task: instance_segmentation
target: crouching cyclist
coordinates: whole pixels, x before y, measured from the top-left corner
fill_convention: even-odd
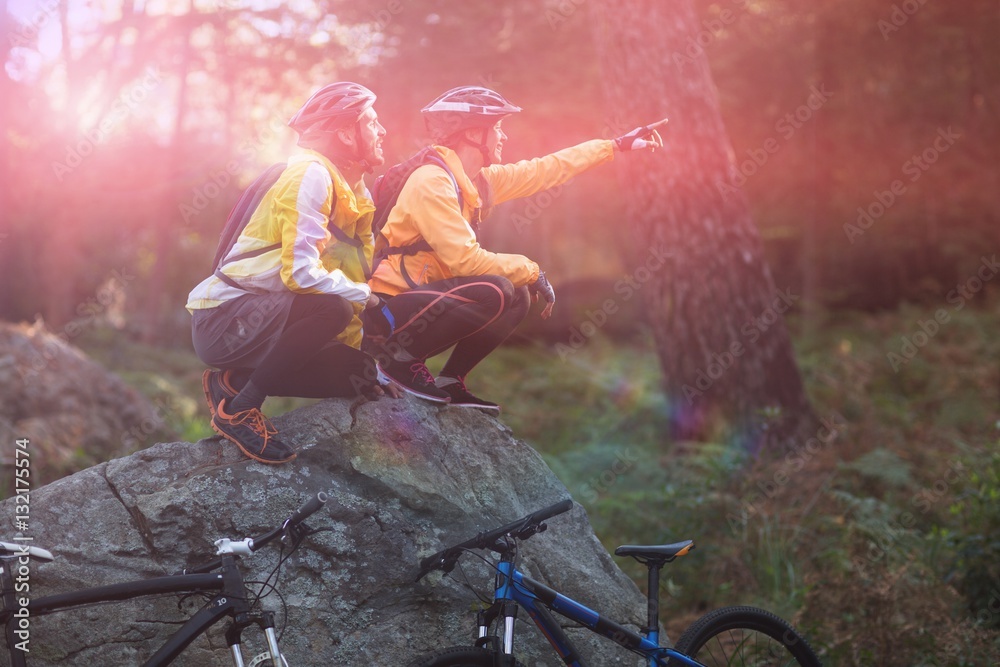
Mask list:
[[[381,312],[382,303],[366,283],[372,256],[372,218],[374,206],[363,183],[363,174],[383,162],[382,141],[386,133],[373,107],[376,97],[370,90],[353,82],[332,83],[316,92],[288,123],[299,135],[298,144],[306,150],[292,157],[253,210],[231,249],[222,256],[213,273],[191,291],[187,307],[192,313],[193,346],[203,362],[220,370],[205,370],[203,382],[214,429],[253,459],[266,463],[283,463],[296,457],[292,447],[279,439],[275,428],[260,410],[267,395],[325,398],[380,393],[374,359],[359,350],[362,335],[359,315],[367,309]]]
[[[496,92],[482,87],[461,87],[449,90],[421,110],[435,144],[414,157],[424,163],[408,174],[375,241],[376,256],[382,258],[369,283],[375,293],[387,300],[396,328],[377,354],[380,370],[404,390],[431,401],[498,411],[499,405],[471,394],[464,383],[469,372],[508,337],[527,314],[532,298],[540,295],[548,302],[541,316],[550,315],[556,295],[536,263],[523,255],[494,253],[482,248],[477,237],[478,224],[495,205],[560,185],[585,170],[613,159],[614,152],[663,145],[657,129],[665,120],[635,130],[615,140],[592,140],[540,158],[501,165],[503,147],[507,137],[502,127],[503,119],[522,110]],[[450,348],[455,347],[436,380],[425,366],[425,360]],[[381,208],[386,200],[376,192],[376,200]]]

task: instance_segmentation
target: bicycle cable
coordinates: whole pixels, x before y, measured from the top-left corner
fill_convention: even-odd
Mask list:
[[[273,593],[277,594],[281,610],[281,619],[280,628],[278,631],[278,640],[280,641],[283,635],[287,622],[287,606],[286,601],[282,593],[277,588],[278,583],[276,574],[284,563],[294,550],[287,555],[284,555],[284,547],[279,551],[279,558],[277,563],[264,581],[252,580],[244,582],[245,587],[254,586],[259,586],[258,590],[252,593],[253,599],[248,601],[250,609],[262,608],[261,601]],[[275,583],[271,583],[271,578],[275,578]]]
[[[490,604],[489,599],[479,593],[479,592],[472,584],[461,563],[459,562],[456,564],[463,577],[464,581],[460,583],[473,593],[481,603],[488,605]],[[496,569],[496,565],[484,557],[479,554],[473,554],[494,569]]]
[[[282,611],[282,620],[278,637],[280,641],[287,625],[287,618],[288,612],[286,599],[277,587],[281,568],[298,549],[307,537],[323,532],[332,532],[331,528],[314,529],[310,528],[306,531],[303,531],[299,534],[294,534],[291,530],[287,533],[291,538],[292,543],[286,555],[284,541],[279,550],[278,561],[267,577],[263,582],[257,581],[249,581],[244,583],[260,586],[250,603],[251,608],[257,607],[261,601],[272,593],[278,594]],[[273,577],[274,583],[270,583]],[[264,593],[265,589],[269,592]]]
[[[261,596],[254,601],[253,605],[256,605],[258,601],[271,594],[272,592],[278,596],[281,609],[281,619],[280,628],[278,632],[278,641],[282,638],[285,629],[287,625],[288,610],[286,598],[276,586],[265,582],[254,580],[252,581],[246,581],[245,584],[250,585],[259,585],[263,588],[265,585],[271,589],[266,595]]]
[[[257,606],[260,601],[270,593],[264,594],[263,591],[268,588],[272,591],[276,590],[278,576],[281,568],[291,556],[299,547],[307,536],[313,532],[305,533],[301,535],[295,535],[292,529],[286,530],[285,535],[291,538],[291,543],[287,555],[285,552],[286,547],[284,537],[280,541],[278,561],[267,577],[261,585],[261,589],[257,592],[252,602],[250,603],[251,607]],[[270,582],[273,577],[276,580],[273,586]]]

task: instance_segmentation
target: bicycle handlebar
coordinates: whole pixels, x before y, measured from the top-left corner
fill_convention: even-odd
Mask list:
[[[250,551],[255,551],[265,546],[276,538],[283,535],[288,529],[297,527],[307,518],[320,509],[328,501],[328,494],[319,491],[315,496],[311,497],[278,527],[261,536],[247,541]],[[222,559],[216,559],[210,562],[195,567],[183,569],[179,574],[194,574],[210,572],[220,567],[222,563]]]
[[[309,499],[300,507],[287,519],[287,523],[294,525],[301,523],[305,519],[320,509],[328,501],[328,495],[321,491]]]
[[[492,530],[479,533],[475,537],[440,551],[421,560],[421,568],[416,580],[418,581],[435,569],[439,569],[450,573],[462,552],[469,549],[494,549],[498,539],[507,536],[517,539],[526,539],[545,529],[542,522],[549,518],[569,511],[573,505],[572,499],[567,499],[537,511],[510,523]]]

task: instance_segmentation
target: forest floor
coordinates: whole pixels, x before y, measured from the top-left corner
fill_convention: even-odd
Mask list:
[[[623,345],[598,337],[564,359],[544,345],[515,345],[497,351],[470,377],[470,390],[503,404],[502,418],[518,437],[535,446],[589,514],[595,530],[610,552],[619,544],[696,539],[697,549],[664,570],[661,618],[674,640],[694,618],[717,605],[752,604],[772,610],[804,631],[829,665],[944,666],[1000,664],[1000,337],[995,336],[1000,309],[999,295],[982,295],[960,310],[946,309],[947,321],[930,326],[940,308],[909,304],[887,313],[821,313],[788,319],[801,371],[817,416],[831,425],[785,455],[750,458],[733,437],[710,443],[670,442],[663,434],[669,407],[660,388],[659,367],[651,344]],[[190,352],[145,347],[120,340],[113,332],[94,329],[81,336],[81,348],[151,398],[181,438],[192,441],[211,435],[200,386],[202,366]],[[264,410],[273,416],[310,401],[270,398]],[[618,564],[645,589],[645,570],[625,561]]]

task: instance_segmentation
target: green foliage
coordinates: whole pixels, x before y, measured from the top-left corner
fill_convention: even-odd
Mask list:
[[[965,486],[949,508],[949,512],[957,523],[957,529],[946,535],[954,554],[951,573],[958,578],[960,588],[968,601],[969,610],[978,623],[993,629],[1000,629],[1000,452],[995,451],[987,456],[967,461],[970,472]]]
[[[859,458],[842,466],[846,470],[854,471],[865,477],[881,482],[890,487],[904,487],[912,483],[912,478],[910,474],[910,465],[894,452],[881,446],[866,453]]]
[[[907,328],[925,309],[911,305],[892,315],[818,315],[809,335],[796,337],[797,356],[818,414],[837,412],[849,419],[846,431],[797,472],[782,457],[747,460],[744,450],[727,442],[697,443],[671,442],[655,429],[634,429],[622,437],[623,414],[607,401],[606,387],[616,385],[615,377],[642,378],[642,401],[635,405],[636,419],[661,422],[666,406],[658,395],[651,356],[596,338],[575,354],[570,365],[535,348],[502,349],[487,372],[472,377],[477,389],[504,403],[504,418],[538,447],[577,500],[585,505],[597,533],[610,551],[622,543],[658,543],[694,538],[698,548],[663,571],[663,592],[669,596],[668,622],[682,612],[741,602],[758,604],[794,620],[820,646],[829,665],[933,665],[992,664],[1000,653],[1000,635],[990,634],[976,613],[998,607],[993,535],[997,535],[994,461],[989,449],[963,443],[980,442],[993,426],[978,419],[996,403],[996,372],[976,361],[995,354],[997,342],[978,332],[996,317],[997,299],[987,297],[975,308],[963,309],[920,353],[921,366],[911,364],[894,373],[885,356],[887,335]],[[627,560],[618,564],[644,589],[645,569]],[[961,396],[966,408],[944,421],[950,396]],[[963,601],[957,592],[979,591],[980,599]],[[792,331],[804,329],[802,320],[791,321]],[[786,472],[787,484],[773,486]]]
[[[559,355],[540,344],[502,347],[483,361],[468,380],[470,390],[500,403],[503,407],[503,417],[518,436],[533,443],[546,455],[555,455],[599,445],[612,447],[659,441],[667,423],[667,405],[660,389],[658,365],[645,348],[625,346],[598,336],[578,353]],[[429,360],[428,365],[434,373],[443,365],[444,357]]]

